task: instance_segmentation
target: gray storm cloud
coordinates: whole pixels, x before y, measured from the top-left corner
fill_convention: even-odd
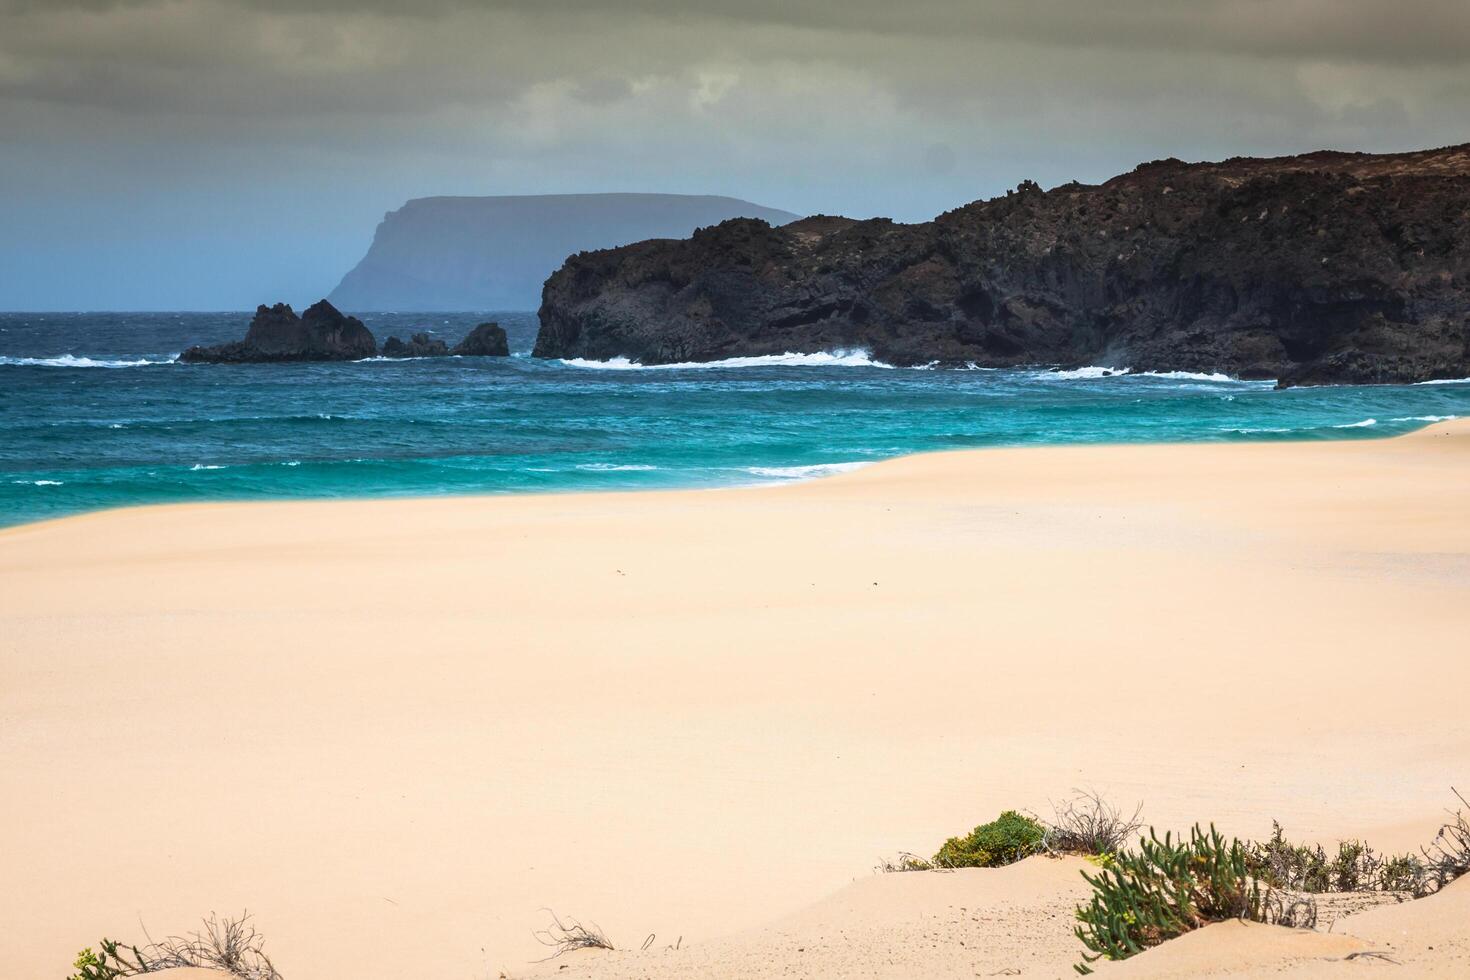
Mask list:
[[[1382,149],[1462,142],[1470,112],[1470,3],[1360,0],[999,0],[995,2],[808,0],[473,3],[468,0],[165,0],[0,0],[0,207],[18,232],[3,245],[11,276],[0,270],[0,306],[58,303],[59,282],[45,273],[57,257],[102,268],[117,305],[238,305],[270,285],[310,291],[352,263],[382,211],[420,194],[634,189],[726,193],[793,210],[889,214],[912,221],[1027,179],[1099,179],[1147,158],[1293,152],[1323,146]],[[150,227],[159,240],[121,272],[102,243],[76,240],[85,209]],[[182,282],[169,230],[215,260]]]

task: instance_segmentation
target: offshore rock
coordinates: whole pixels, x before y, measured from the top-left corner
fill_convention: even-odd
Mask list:
[[[376,355],[376,343],[373,336],[359,319],[344,315],[323,299],[308,308],[299,318],[288,304],[279,303],[272,307],[259,306],[243,340],[212,347],[191,347],[180,355],[180,361],[195,363],[249,363],[356,360]]]
[[[495,322],[479,323],[459,344],[453,348],[452,353],[461,356],[509,356],[508,340],[505,330]]]
[[[450,353],[447,345],[443,340],[432,338],[427,332],[414,333],[406,343],[395,336],[391,336],[384,341],[380,354],[384,357],[397,358],[426,357],[446,356]]]

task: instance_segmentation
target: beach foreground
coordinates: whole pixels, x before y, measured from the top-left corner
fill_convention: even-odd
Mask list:
[[[60,977],[82,945],[188,931],[204,913],[252,911],[276,963],[289,977],[489,977],[530,972],[546,907],[599,924],[619,945],[697,943],[752,929],[823,898],[900,849],[922,852],[1011,806],[1041,810],[1079,785],[1131,804],[1162,829],[1213,821],[1228,833],[1264,836],[1276,818],[1297,838],[1366,837],[1382,848],[1414,848],[1431,838],[1456,785],[1470,785],[1470,659],[1470,424],[1452,421],[1396,440],[995,450],[908,457],[814,483],[747,490],[162,507],[103,513],[0,531],[0,858],[6,973]],[[918,875],[914,888],[951,887],[962,876]],[[1017,881],[1069,870],[1056,862]]]

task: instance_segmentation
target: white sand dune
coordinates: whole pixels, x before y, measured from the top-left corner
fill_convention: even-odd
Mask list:
[[[276,962],[291,978],[491,977],[528,972],[546,907],[596,921],[623,945],[681,937],[687,951],[780,919],[859,877],[859,889],[917,887],[867,881],[873,860],[901,849],[924,851],[1006,807],[1037,807],[1081,784],[1134,801],[1162,828],[1213,820],[1229,833],[1265,834],[1276,817],[1297,837],[1369,836],[1382,847],[1414,847],[1432,835],[1453,784],[1470,785],[1470,657],[1470,424],[1450,422],[1401,439],[1333,443],[1000,450],[911,457],[805,485],[733,491],[155,507],[104,513],[0,531],[0,906],[7,976],[60,976],[81,945],[189,930],[201,914],[251,909]]]

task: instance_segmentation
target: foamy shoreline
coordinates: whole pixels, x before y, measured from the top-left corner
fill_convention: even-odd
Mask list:
[[[60,975],[78,949],[105,934],[184,931],[206,912],[250,908],[287,976],[341,976],[341,948],[373,949],[354,977],[517,975],[545,951],[529,938],[545,907],[595,920],[613,936],[699,942],[750,929],[823,898],[898,849],[924,850],[1009,806],[1039,808],[1079,784],[1142,801],[1160,828],[1213,820],[1232,833],[1263,835],[1274,818],[1303,838],[1367,837],[1384,849],[1423,844],[1449,802],[1448,785],[1469,783],[1470,727],[1459,701],[1470,666],[1454,656],[1470,626],[1470,425],[1461,420],[1390,440],[967,450],[911,456],[780,488],[161,506],[95,513],[0,530],[0,791],[7,874],[0,911],[17,937],[6,957],[19,976]]]

